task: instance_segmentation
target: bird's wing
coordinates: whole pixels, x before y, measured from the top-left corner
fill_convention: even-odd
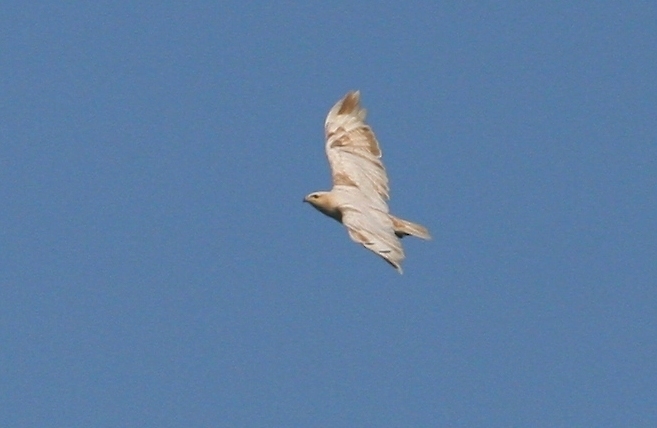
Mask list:
[[[363,196],[361,190],[352,186],[338,185],[331,192],[333,202],[341,214],[341,222],[347,229],[352,240],[363,245],[364,247],[382,257],[401,273],[401,263],[405,256],[400,240],[395,233],[393,221],[388,212],[387,204],[381,199],[371,199]]]
[[[388,180],[385,169],[381,161],[381,151],[377,140],[371,128],[365,123],[366,111],[360,107],[359,102],[360,95],[358,91],[351,91],[331,109],[326,119],[325,124],[326,143],[325,147],[332,174],[334,186],[342,185],[358,187],[365,197],[384,200],[389,200],[389,193]]]
[[[342,210],[342,222],[347,229],[352,240],[363,245],[367,249],[377,254],[402,273],[401,263],[405,256],[399,238],[395,235],[392,221],[387,213],[382,211],[369,209],[364,211],[356,208],[348,208]]]

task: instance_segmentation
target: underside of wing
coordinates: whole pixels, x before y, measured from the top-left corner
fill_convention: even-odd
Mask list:
[[[357,209],[350,209],[343,211],[342,222],[347,229],[352,240],[361,244],[369,250],[377,254],[401,273],[402,273],[401,263],[405,257],[399,238],[395,235],[393,226],[389,217],[386,213],[374,210],[364,212]]]
[[[371,128],[365,123],[366,111],[359,106],[359,91],[350,92],[331,109],[326,119],[325,125],[326,141],[326,152],[332,172],[334,186],[341,185],[358,187],[366,197],[388,200],[389,196],[388,180],[385,169],[381,161],[381,151],[377,140]]]

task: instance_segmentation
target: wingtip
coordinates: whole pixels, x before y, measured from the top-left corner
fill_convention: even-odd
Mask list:
[[[401,264],[397,262],[394,262],[390,260],[386,259],[383,259],[387,262],[393,267],[395,268],[397,272],[401,275],[403,274],[403,270]]]
[[[356,112],[360,109],[360,91],[356,90],[354,91],[352,90],[347,93],[339,103],[339,107],[337,113],[339,115],[344,114],[348,114]]]

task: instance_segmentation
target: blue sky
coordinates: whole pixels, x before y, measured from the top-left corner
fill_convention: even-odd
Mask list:
[[[254,2],[115,2],[7,2],[0,12],[0,343],[0,426],[5,427],[593,427],[657,426],[657,7],[654,2],[508,2],[282,2],[259,6]],[[350,241],[342,227],[300,202],[306,193],[329,188],[330,178],[323,150],[323,121],[330,107],[350,89],[358,89],[381,144],[391,184],[391,211],[430,228],[433,241],[407,240],[403,277],[374,255]]]

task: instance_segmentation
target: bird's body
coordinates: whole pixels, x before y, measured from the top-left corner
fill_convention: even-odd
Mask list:
[[[381,159],[381,150],[374,134],[369,126],[364,123],[366,111],[360,108],[358,91],[350,92],[331,109],[325,121],[326,145],[326,152],[332,172],[333,188],[327,192],[314,192],[305,197],[304,201],[309,203],[321,212],[343,224],[347,229],[351,239],[379,255],[401,273],[401,261],[405,258],[400,238],[410,235],[425,239],[431,239],[427,229],[420,225],[395,217],[389,213],[387,202],[389,195],[388,179]]]

